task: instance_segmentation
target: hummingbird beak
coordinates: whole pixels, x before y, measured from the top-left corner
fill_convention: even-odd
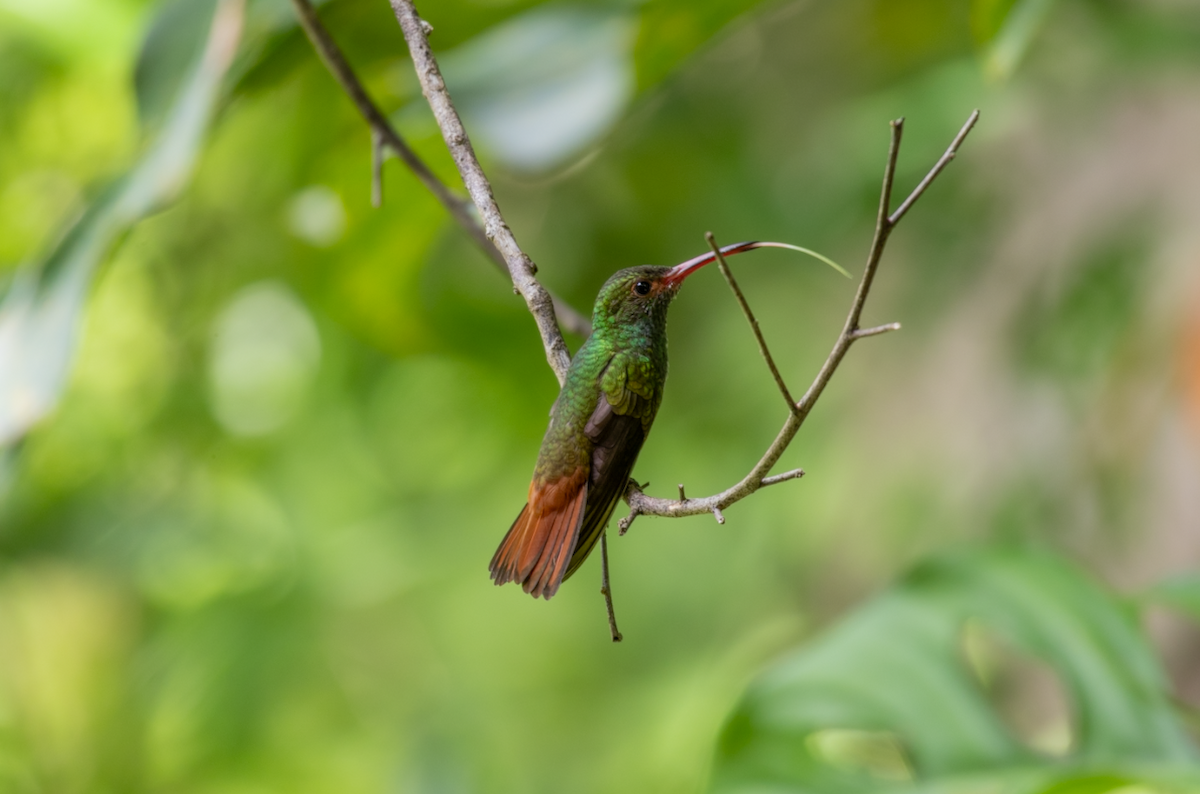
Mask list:
[[[750,241],[725,246],[719,249],[723,256],[728,256],[759,248],[770,247],[781,248],[798,251],[811,255],[828,264],[849,279],[851,275],[834,262],[826,257],[808,249],[784,243],[763,241]],[[710,252],[686,261],[670,269],[662,279],[665,284],[676,289],[680,286],[685,278],[704,266],[716,260],[715,253]]]
[[[678,288],[685,278],[704,266],[713,262],[716,258],[714,253],[710,251],[673,267],[668,272],[663,278],[663,282],[670,286]],[[719,249],[723,256],[728,256],[761,247],[780,247],[784,244],[765,242],[750,241],[728,245]]]

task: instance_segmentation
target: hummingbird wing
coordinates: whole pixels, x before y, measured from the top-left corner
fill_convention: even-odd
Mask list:
[[[648,385],[638,380],[637,368],[631,364],[624,367],[609,367],[606,372],[597,405],[584,429],[585,434],[593,443],[589,481],[590,488],[579,536],[564,578],[571,576],[589,555],[605,528],[626,489],[630,475],[657,409],[658,401]]]
[[[576,542],[589,490],[586,469],[580,468],[575,472],[541,484],[536,479],[531,483],[528,502],[515,521],[494,556],[489,567],[493,579],[498,586],[511,581],[521,582],[525,593],[548,599],[554,595],[565,576],[566,566]]]
[[[519,581],[527,594],[549,599],[591,552],[620,500],[659,403],[644,361],[618,356],[606,361],[600,375],[600,391],[581,435],[574,429],[562,437],[554,436],[557,419],[553,419],[546,443],[560,443],[580,456],[577,465],[556,468],[553,476],[535,476],[530,488],[528,501],[493,557],[489,569],[496,585]]]

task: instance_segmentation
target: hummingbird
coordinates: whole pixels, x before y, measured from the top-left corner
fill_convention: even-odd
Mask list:
[[[635,463],[661,403],[668,369],[666,322],[668,308],[686,278],[717,258],[711,251],[672,267],[646,265],[619,270],[602,285],[593,310],[593,331],[572,359],[563,387],[551,409],[549,426],[543,440],[525,504],[492,558],[489,569],[496,586],[517,581],[533,597],[551,598],[592,552],[625,491]],[[782,243],[751,241],[721,247],[723,257],[766,246],[813,252]]]

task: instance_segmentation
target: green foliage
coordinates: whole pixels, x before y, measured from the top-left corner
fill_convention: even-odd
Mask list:
[[[1146,595],[1146,602],[1151,603],[1160,603],[1181,611],[1193,619],[1200,621],[1200,574],[1192,572],[1170,578],[1151,589]]]
[[[217,0],[203,0],[199,2],[176,0],[164,4],[147,31],[135,69],[134,78],[139,117],[143,130],[153,130],[166,117],[183,84],[200,62],[207,38],[204,34],[210,24],[217,7]]]
[[[1054,4],[1054,0],[971,0],[971,27],[976,43],[982,49],[985,72],[993,79],[1001,80],[1009,78],[1014,72]]]
[[[87,250],[62,347],[18,346],[26,360],[58,367],[58,401],[0,461],[0,791],[350,794],[384,792],[690,792],[704,788],[715,738],[747,680],[818,625],[833,626],[817,649],[863,625],[895,641],[847,664],[841,690],[817,693],[838,713],[873,714],[908,668],[933,704],[971,728],[952,733],[901,696],[890,723],[845,728],[815,716],[801,755],[776,757],[840,786],[913,789],[912,776],[1081,791],[1170,783],[1128,757],[1162,757],[1178,736],[1152,654],[1111,595],[1064,562],[940,558],[891,592],[858,614],[854,607],[925,556],[965,539],[1033,538],[1126,583],[1190,564],[1194,445],[1175,387],[1176,335],[1189,321],[1196,76],[1200,22],[1186,3],[1064,2],[1046,15],[1007,82],[984,80],[963,3],[945,0],[840,0],[836,3],[582,3],[445,0],[420,3],[506,217],[546,284],[585,309],[612,271],[641,263],[670,265],[706,250],[703,236],[801,242],[858,272],[873,223],[890,117],[907,116],[896,190],[914,185],[974,106],[984,118],[956,161],[894,233],[865,322],[902,321],[905,331],[857,344],[781,465],[809,472],[726,510],[727,520],[642,521],[609,545],[623,644],[610,644],[591,562],[548,604],[488,582],[485,565],[522,503],[556,387],[523,302],[398,161],[385,163],[383,207],[370,206],[370,134],[297,29],[288,0],[249,0],[243,42],[221,88],[214,85],[172,165],[142,183],[208,26],[181,22],[208,4],[143,0],[0,0],[0,277],[14,301],[20,265]],[[661,411],[634,473],[657,496],[710,493],[742,477],[780,427],[784,406],[722,279],[712,270],[692,278],[671,311],[669,379]],[[793,391],[818,369],[843,319],[853,286],[780,250],[732,262]],[[415,84],[400,32],[385,1],[330,0],[319,11],[374,97],[448,185],[459,179]],[[1065,747],[1023,729],[1021,689],[1009,689],[1005,643],[1082,683],[1098,762],[1042,757]],[[601,121],[552,157],[518,161],[486,129],[498,119],[585,115],[604,105]],[[1025,569],[1039,605],[1025,610],[996,582]],[[999,758],[1028,763],[1028,774],[936,771]],[[78,213],[107,239],[103,247],[60,235]],[[530,49],[493,70],[488,55],[517,35]],[[1162,659],[1174,673],[1195,660],[1172,650]],[[1021,3],[995,19],[999,37]],[[588,84],[590,69],[621,79]]]
[[[639,89],[649,88],[660,82],[684,60],[736,17],[757,5],[759,0],[700,0],[694,3],[683,0],[652,0],[642,6],[642,21],[635,50]]]
[[[750,687],[732,715],[721,740],[713,789],[722,792],[781,791],[972,791],[989,784],[1011,792],[1111,791],[1136,783],[1152,787],[1200,786],[1200,763],[1171,703],[1165,676],[1127,607],[1069,564],[1045,554],[998,550],[945,556],[922,563],[897,584],[813,642],[772,667]],[[980,663],[964,629],[975,620],[1052,667],[1070,696],[1072,740],[1063,759],[1041,757],[1011,735],[987,699],[980,679]],[[828,730],[845,732],[850,749],[829,753]]]
[[[1127,234],[1110,239],[1083,258],[1066,284],[1047,286],[1048,296],[1043,305],[1033,304],[1017,322],[1018,352],[1022,361],[1031,371],[1076,382],[1094,377],[1110,369],[1124,343],[1139,305],[1139,270],[1145,266],[1146,248],[1144,234]]]
[[[160,84],[139,93],[143,120],[155,125],[161,116],[162,128],[137,165],[107,188],[70,228],[44,261],[19,272],[0,309],[0,447],[13,443],[56,405],[72,360],[83,306],[91,279],[116,240],[145,216],[161,209],[182,191],[201,148],[224,75],[236,50],[241,24],[241,9],[231,4],[205,4],[169,46],[161,45],[158,34],[179,22],[175,5],[168,6],[166,21],[151,29],[142,69],[151,73],[179,71],[177,62],[157,63],[181,50],[189,55],[186,80],[179,76],[172,91]]]

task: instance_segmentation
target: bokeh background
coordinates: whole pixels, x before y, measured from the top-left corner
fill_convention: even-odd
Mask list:
[[[748,681],[769,662],[835,624],[918,560],[947,549],[1032,545],[1074,562],[1117,593],[1131,594],[1200,563],[1200,6],[1189,0],[845,0],[561,3],[443,0],[420,9],[508,221],[547,285],[584,311],[611,271],[638,263],[673,264],[706,250],[703,240],[779,239],[817,249],[859,274],[870,239],[891,118],[907,117],[896,191],[910,190],[976,106],[983,118],[956,160],[893,235],[864,321],[903,323],[904,331],[857,344],[780,466],[809,473],[729,508],[726,521],[643,519],[609,545],[622,645],[609,642],[594,558],[548,604],[490,583],[485,566],[522,503],[556,386],[523,303],[401,163],[385,164],[383,207],[370,206],[370,133],[314,54],[283,0],[251,1],[233,65],[206,83],[201,59],[216,3],[205,0],[0,0],[0,358],[4,455],[0,490],[0,790],[16,792],[696,792],[707,786],[717,734]],[[784,410],[743,318],[715,269],[692,278],[671,312],[672,373],[659,417],[634,474],[657,496],[712,494],[744,475],[783,423]],[[731,261],[794,392],[813,377],[840,328],[854,285],[791,252],[761,251]],[[383,0],[329,0],[320,13],[379,103],[446,182],[460,184],[415,82],[398,27]],[[1043,753],[1070,752],[1072,716],[1052,673],[1009,651],[1013,672],[992,700],[1016,737]],[[1200,635],[1176,616],[1152,611],[1145,625],[1180,702],[1200,703]]]

